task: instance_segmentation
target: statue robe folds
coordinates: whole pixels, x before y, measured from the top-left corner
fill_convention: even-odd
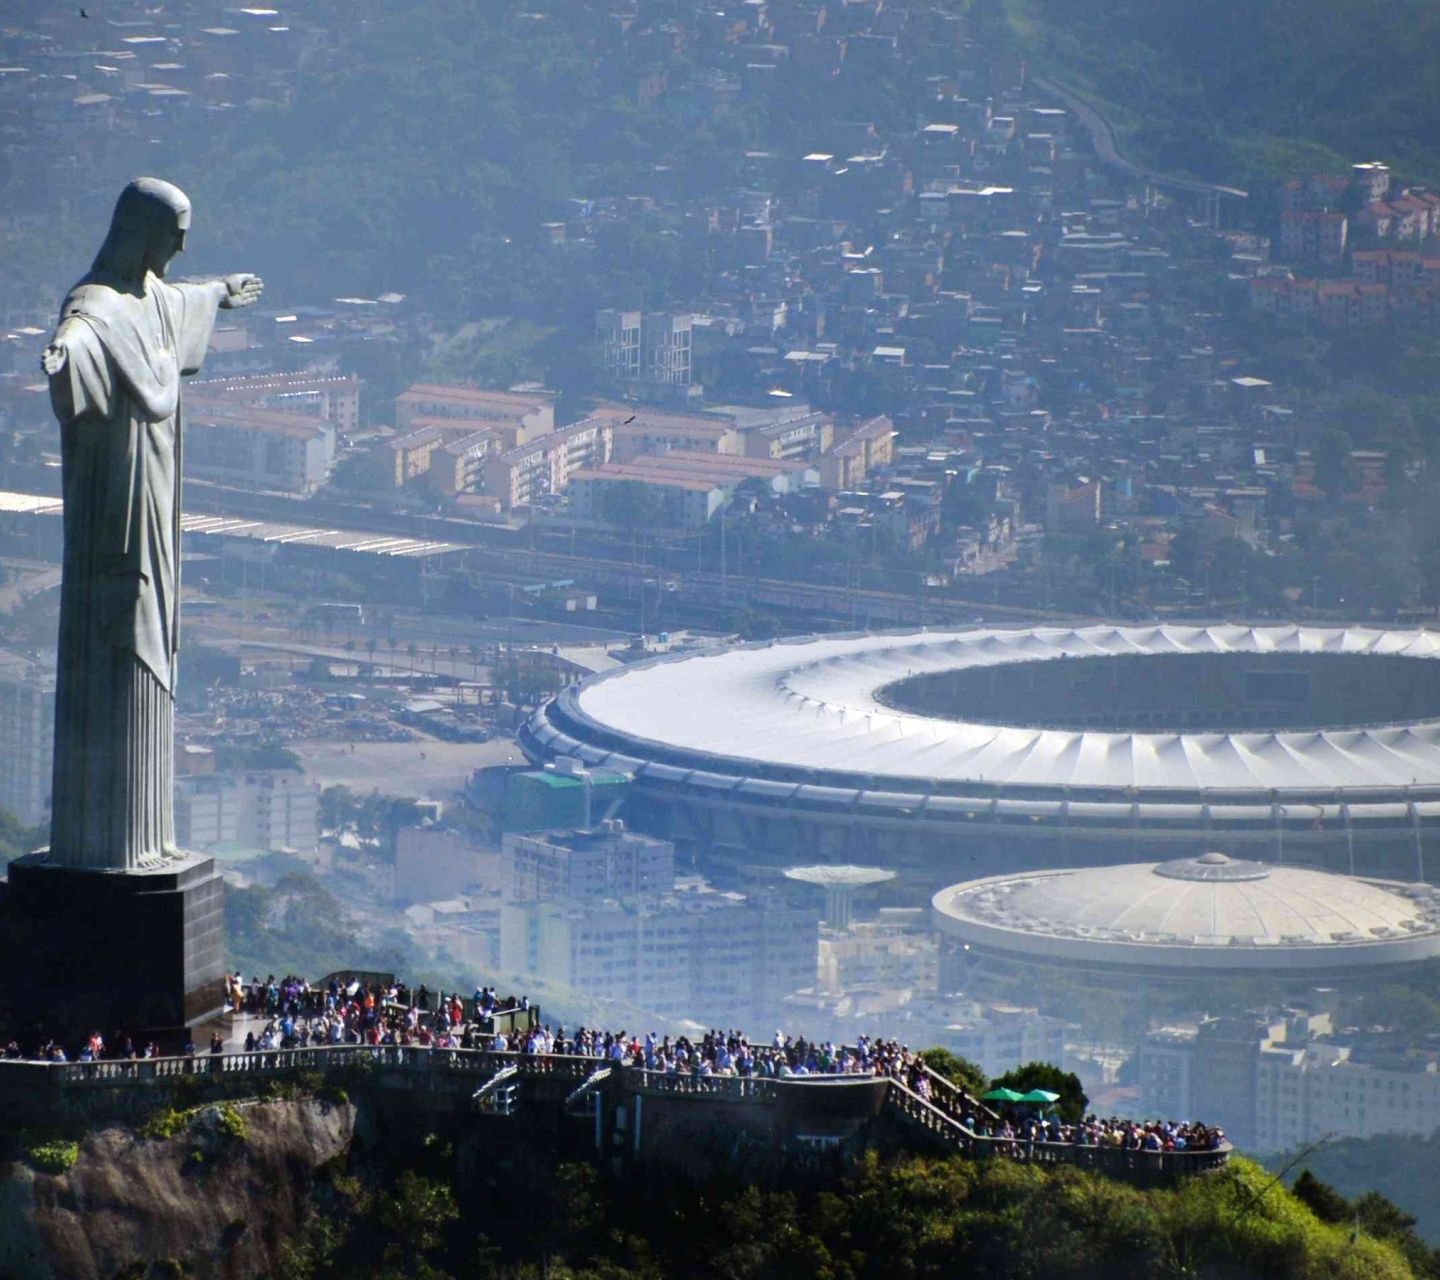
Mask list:
[[[90,276],[73,289],[62,308],[60,330],[69,358],[50,381],[51,401],[61,425],[64,504],[64,555],[59,637],[50,860],[63,865],[120,870],[152,867],[180,854],[173,833],[173,704],[179,635],[181,430],[179,378],[201,366],[223,292],[212,285],[170,285],[149,274],[143,294],[126,293]]]

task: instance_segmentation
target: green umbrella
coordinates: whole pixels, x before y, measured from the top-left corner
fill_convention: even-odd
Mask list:
[[[1028,1103],[1041,1104],[1051,1104],[1059,1100],[1059,1094],[1041,1089],[1036,1088],[1020,1096],[1017,1100]]]
[[[982,1095],[982,1100],[1014,1103],[1024,1100],[1024,1095],[1005,1087],[997,1087]]]

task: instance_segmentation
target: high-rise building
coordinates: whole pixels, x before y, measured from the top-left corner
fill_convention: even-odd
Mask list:
[[[508,971],[531,973],[599,998],[627,1001],[659,1016],[749,1028],[774,1022],[787,995],[814,982],[818,913],[773,902],[747,900],[693,885],[666,896],[579,903],[529,901],[505,904],[501,916],[501,966]]]
[[[506,970],[535,974],[594,996],[632,1003],[659,1016],[747,1027],[774,1020],[786,995],[814,983],[819,914],[772,901],[719,892],[692,878],[677,883],[672,843],[632,834],[613,822],[601,830],[553,832],[538,836],[505,837],[506,896],[501,923],[501,965]]]
[[[1252,1018],[1211,1019],[1196,1027],[1151,1032],[1141,1043],[1137,1056],[1141,1094],[1140,1109],[1145,1115],[1197,1119],[1223,1126],[1232,1142],[1260,1152],[1296,1148],[1327,1135],[1362,1138],[1390,1134],[1430,1135],[1440,1126],[1440,1056],[1432,1046],[1408,1042],[1396,1033],[1334,1033],[1327,1014],[1297,1015],[1273,1022]]]
[[[631,383],[649,383],[672,387],[686,387],[691,383],[692,317],[689,313],[649,312],[609,309],[597,313],[596,332],[605,369],[616,380]]]
[[[14,655],[0,653],[0,806],[27,825],[39,824],[49,812],[55,707],[54,673]]]
[[[607,372],[616,378],[626,381],[640,378],[642,365],[642,312],[606,309],[597,314],[597,341],[600,345],[603,364]]]
[[[185,848],[198,851],[231,844],[254,849],[314,854],[319,843],[319,790],[302,775],[287,771],[253,770],[240,773],[203,773],[177,777],[175,789],[175,820],[177,841]]]
[[[503,841],[506,892],[511,901],[597,901],[625,896],[671,893],[675,884],[674,844],[625,830],[621,823],[610,821],[597,830],[581,830],[539,835],[508,834]]]

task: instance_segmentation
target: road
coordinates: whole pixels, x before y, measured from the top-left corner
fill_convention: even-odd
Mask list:
[[[1095,151],[1102,163],[1149,185],[1197,194],[1244,200],[1248,193],[1240,189],[1204,182],[1143,167],[1126,158],[1119,150],[1113,125],[1098,109],[1073,91],[1051,79],[1031,73],[1030,81],[1034,86],[1060,100],[1076,117],[1090,135]]]

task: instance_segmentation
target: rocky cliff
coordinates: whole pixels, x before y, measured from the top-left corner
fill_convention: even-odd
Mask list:
[[[353,1104],[301,1100],[201,1107],[143,1135],[117,1123],[91,1130],[60,1163],[73,1162],[64,1172],[46,1173],[35,1166],[56,1163],[32,1158],[14,1159],[0,1171],[0,1276],[26,1280],[101,1280],[158,1275],[233,1278],[272,1274],[313,1206],[317,1172],[329,1162],[346,1158],[356,1134],[357,1112]]]

